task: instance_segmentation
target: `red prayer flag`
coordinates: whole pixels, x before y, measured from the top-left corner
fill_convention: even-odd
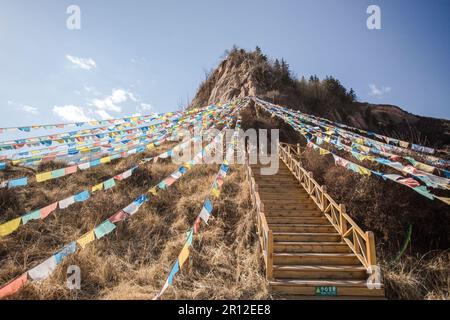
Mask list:
[[[0,299],[10,296],[16,293],[17,292],[24,286],[28,279],[27,277],[27,273],[24,273],[24,274],[17,278],[13,280],[1,288],[0,289]]]

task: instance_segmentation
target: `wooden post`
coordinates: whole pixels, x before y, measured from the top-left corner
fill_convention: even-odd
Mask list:
[[[300,145],[301,144],[297,143],[297,152],[300,158]]]
[[[308,174],[309,178],[308,184],[309,182],[309,188],[308,193],[310,194],[312,193],[313,185],[312,181],[313,179],[313,172],[310,171]]]
[[[321,208],[323,213],[324,211],[325,213],[326,205],[326,197],[325,195],[327,191],[327,188],[324,184],[321,188],[322,190],[321,198],[322,208]]]
[[[267,259],[266,274],[267,280],[273,280],[273,234],[272,230],[269,230],[268,233],[268,240],[267,255]]]
[[[347,222],[345,218],[344,219],[344,214],[346,214],[346,208],[344,204],[340,204],[339,209],[339,217],[340,221],[339,222],[341,229],[341,235],[344,235],[347,231]]]
[[[377,264],[376,253],[375,241],[373,232],[369,231],[368,230],[365,234],[366,240],[366,248],[368,263],[369,266],[374,266]]]

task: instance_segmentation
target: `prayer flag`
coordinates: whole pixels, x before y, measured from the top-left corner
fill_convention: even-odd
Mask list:
[[[114,178],[112,178],[108,180],[103,183],[104,184],[104,188],[105,190],[115,187],[116,184]]]
[[[88,190],[84,191],[74,196],[74,201],[77,202],[83,202],[89,199],[90,195],[88,191],[86,191]]]
[[[26,283],[28,279],[28,277],[27,273],[25,273],[20,276],[12,281],[8,283],[4,286],[0,288],[0,299],[10,296],[18,292]]]
[[[45,207],[40,210],[41,214],[41,218],[43,219],[47,217],[51,212],[55,211],[58,205],[58,202],[56,202],[52,204],[46,207]]]
[[[112,232],[116,227],[111,221],[107,220],[105,221],[94,229],[95,235],[97,239],[99,239]]]
[[[87,246],[86,245],[95,240],[95,235],[94,231],[90,231],[78,239],[77,242],[83,249]]]
[[[22,216],[22,221],[23,225],[27,224],[29,221],[33,220],[37,220],[41,219],[41,214],[40,210],[36,210],[36,211],[31,212]]]
[[[14,219],[0,225],[0,235],[1,237],[6,236],[17,230],[19,226],[22,219],[21,217]]]
[[[58,265],[61,264],[62,260],[66,257],[70,255],[75,253],[77,248],[76,242],[73,242],[71,243],[65,247],[59,252],[54,255],[56,262]]]
[[[54,255],[48,259],[34,268],[28,271],[28,274],[32,280],[38,281],[45,280],[55,269],[57,265],[56,259]]]

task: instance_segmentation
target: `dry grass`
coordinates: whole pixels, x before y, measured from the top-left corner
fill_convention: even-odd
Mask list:
[[[161,288],[184,243],[185,233],[190,227],[199,211],[218,169],[218,165],[202,166],[194,168],[168,189],[144,205],[136,215],[122,224],[110,235],[65,260],[48,280],[38,283],[29,283],[13,299],[151,299]],[[330,160],[313,152],[306,152],[302,164],[313,173],[319,182],[325,184],[334,198],[347,205],[348,211],[363,228],[375,232],[387,296],[391,299],[449,299],[449,266],[448,237],[449,212],[437,203],[432,203],[400,185],[382,183],[374,178],[363,178],[333,164]],[[261,254],[255,230],[255,223],[243,170],[237,166],[231,168],[229,176],[225,180],[221,197],[215,202],[214,219],[195,237],[190,259],[175,279],[174,287],[168,289],[162,299],[258,299],[271,298],[263,273]],[[68,243],[74,240],[128,204],[178,167],[167,160],[156,164],[143,165],[130,179],[119,183],[114,189],[97,193],[90,200],[56,212],[43,221],[34,221],[7,237],[0,239],[0,285],[38,264]],[[35,209],[64,198],[131,167],[137,160],[135,156],[54,181],[11,190],[0,190],[0,222],[16,217],[28,210]],[[82,275],[82,290],[72,291],[65,286],[68,265],[79,265]],[[413,225],[412,241],[408,251],[399,262],[391,262],[402,246],[408,225]],[[19,167],[2,172],[3,176],[30,174]],[[144,155],[158,154],[168,149],[167,145]],[[277,124],[261,122],[261,127]]]
[[[450,251],[443,251],[431,252],[421,256],[407,256],[398,262],[389,262],[383,261],[381,266],[383,270],[387,296],[389,299],[428,300],[450,300]]]
[[[50,278],[40,283],[30,282],[12,299],[151,299],[163,285],[172,265],[183,246],[185,235],[201,208],[203,201],[218,170],[218,165],[207,166],[201,165],[194,168],[168,189],[144,205],[136,215],[124,222],[110,235],[91,244],[85,249],[66,259]],[[269,297],[267,285],[262,272],[261,255],[257,241],[252,210],[242,167],[232,167],[225,181],[220,199],[215,202],[214,219],[195,236],[191,258],[175,279],[174,287],[167,290],[163,299],[260,299]],[[112,190],[99,192],[86,202],[74,205],[65,210],[60,210],[43,221],[34,222],[22,227],[15,233],[0,240],[0,285],[38,264],[66,244],[74,240],[128,204],[178,167],[167,161],[162,163],[145,165],[128,180],[121,182]],[[130,158],[54,181],[0,195],[0,204],[3,210],[2,221],[22,213],[26,209],[36,208],[70,195],[86,186],[125,170],[132,165],[136,158]],[[82,289],[74,292],[66,288],[66,270],[69,265],[78,265],[81,269]],[[159,154],[165,147],[152,153]]]
[[[447,206],[437,201],[431,202],[405,187],[394,183],[381,181],[374,177],[362,177],[334,164],[332,160],[328,157],[321,156],[313,150],[306,150],[303,154],[302,161],[305,168],[312,171],[316,180],[327,186],[328,192],[340,203],[345,203],[348,212],[363,229],[372,231],[376,234],[377,251],[384,277],[387,299],[449,299],[450,275],[449,241],[449,229],[450,213]],[[398,254],[406,238],[407,228],[412,225],[412,238],[405,255],[398,262],[391,258]]]

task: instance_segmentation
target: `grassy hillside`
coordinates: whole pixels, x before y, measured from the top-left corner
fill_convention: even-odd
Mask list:
[[[138,213],[123,223],[110,235],[89,245],[86,249],[70,257],[59,266],[50,279],[39,283],[28,283],[22,291],[12,298],[29,299],[152,299],[163,285],[173,263],[183,245],[185,234],[199,212],[218,169],[215,165],[198,165],[168,189],[143,206]],[[188,267],[177,278],[173,287],[162,298],[191,299],[256,299],[269,297],[263,276],[260,252],[247,187],[242,168],[233,167],[223,186],[223,193],[215,208],[214,218],[194,241],[194,251]],[[177,167],[168,160],[155,164],[148,164],[141,167],[138,172],[109,191],[98,192],[86,202],[74,205],[64,210],[58,210],[44,220],[31,222],[9,236],[0,239],[0,283],[5,283],[46,259],[52,254],[130,203],[134,199],[171,173]],[[138,155],[116,161],[111,164],[91,169],[84,172],[21,189],[9,190],[0,190],[0,221],[4,221],[22,214],[27,210],[38,208],[71,195],[130,167],[137,161]],[[66,288],[66,270],[69,265],[79,265],[82,276],[82,291],[71,291]],[[169,149],[169,145],[165,145],[143,156],[157,155]],[[17,169],[3,172],[4,178],[16,174]],[[47,164],[54,167],[58,164]]]

